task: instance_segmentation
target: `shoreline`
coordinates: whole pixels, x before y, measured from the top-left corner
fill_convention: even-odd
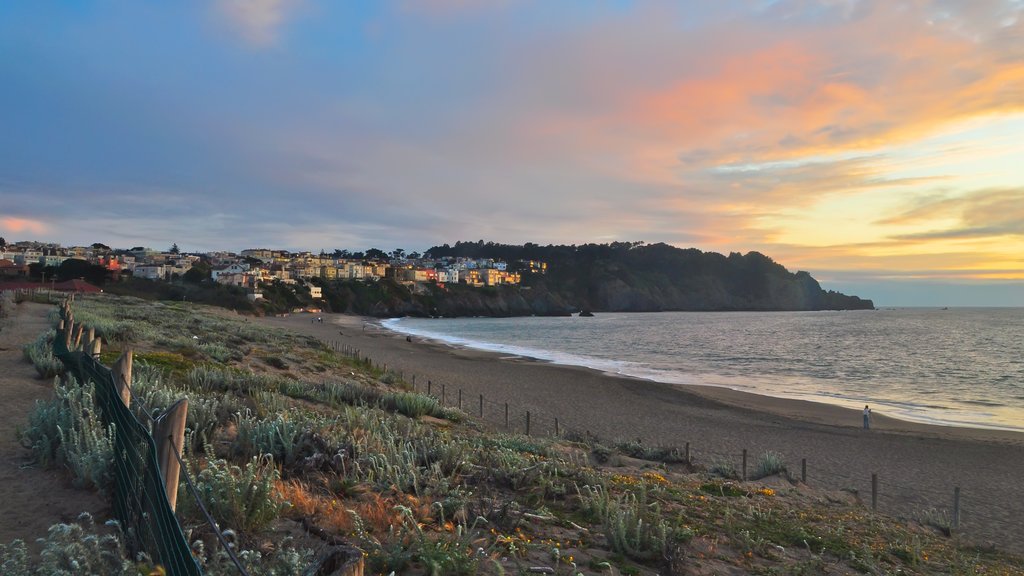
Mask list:
[[[536,362],[557,367],[587,370],[612,378],[624,378],[657,385],[673,387],[692,394],[696,394],[734,406],[758,410],[769,410],[778,415],[820,423],[850,420],[861,417],[861,409],[841,402],[830,402],[827,395],[799,397],[772,394],[768,391],[746,390],[723,384],[704,383],[692,384],[659,380],[655,378],[603,369],[595,365],[578,364],[501,349],[504,345],[494,343],[495,349],[490,349],[474,341],[451,341],[413,330],[408,332],[389,326],[388,319],[359,317],[363,323],[401,338],[409,336],[422,342],[445,348],[491,354],[500,360],[518,360]],[[888,409],[899,409],[898,403],[881,400],[866,402],[872,406],[872,425],[877,419],[885,420],[889,431],[903,431],[916,434],[927,433],[933,428],[976,431],[970,434],[994,432],[999,440],[1004,440],[1003,433],[1020,436],[1024,443],[1024,427],[1013,428],[996,424],[987,425],[975,422],[950,422],[925,417],[915,418],[902,416],[884,415]],[[829,413],[827,418],[822,418],[825,412]]]
[[[484,399],[484,425],[504,432],[504,405],[509,407],[509,432],[524,433],[525,412],[531,412],[531,435],[552,435],[556,418],[562,435],[569,431],[598,437],[603,444],[639,440],[646,446],[690,446],[694,464],[709,467],[725,462],[740,470],[741,452],[748,452],[752,467],[762,453],[779,452],[797,478],[805,461],[809,486],[849,491],[870,507],[873,473],[879,478],[879,512],[918,518],[926,509],[949,510],[955,488],[962,489],[964,533],[977,541],[1024,553],[1024,501],[1009,497],[1024,475],[1024,433],[912,423],[874,413],[871,430],[862,430],[859,410],[801,400],[780,399],[722,388],[668,384],[603,373],[591,369],[462,348],[386,330],[375,319],[322,313],[324,324],[309,322],[318,315],[301,314],[258,321],[315,337],[327,343],[359,350],[361,355],[402,374],[421,393],[432,380],[434,397],[444,393],[449,407],[463,397],[465,412],[478,420],[481,395]]]

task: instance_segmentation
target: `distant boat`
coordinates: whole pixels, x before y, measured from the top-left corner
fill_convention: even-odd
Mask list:
[[[948,310],[948,307],[944,307],[942,308],[940,309],[942,310]]]
[[[594,315],[592,312],[586,309],[584,309],[579,313],[579,317],[593,317]]]

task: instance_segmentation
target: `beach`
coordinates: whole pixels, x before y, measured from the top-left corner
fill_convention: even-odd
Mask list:
[[[740,471],[743,450],[747,450],[750,469],[758,456],[767,451],[782,453],[793,477],[800,477],[802,459],[807,461],[807,482],[809,486],[856,491],[861,501],[870,507],[872,474],[877,474],[879,512],[917,518],[934,509],[952,512],[954,487],[960,487],[962,532],[981,544],[1024,552],[1024,527],[1020,522],[1024,503],[1014,491],[1024,476],[1024,434],[1006,431],[937,426],[901,421],[875,411],[870,431],[861,429],[861,412],[831,405],[762,396],[721,388],[672,385],[604,374],[598,371],[461,348],[387,331],[375,319],[323,313],[323,323],[312,322],[310,313],[282,317],[261,319],[267,323],[311,335],[340,348],[359,350],[360,355],[401,374],[422,393],[430,380],[432,393],[440,398],[442,385],[447,405],[457,404],[460,390],[465,411],[479,416],[480,396],[484,397],[485,422],[499,430],[504,428],[504,405],[508,403],[510,429],[523,433],[528,410],[533,434],[553,434],[556,417],[560,432],[592,433],[606,443],[637,439],[648,445],[684,446],[688,442],[694,464],[708,466],[727,461]]]

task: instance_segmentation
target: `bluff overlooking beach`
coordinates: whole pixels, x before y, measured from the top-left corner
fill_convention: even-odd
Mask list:
[[[544,262],[544,271],[523,269],[521,286],[498,286],[480,290],[463,286],[431,287],[417,291],[387,281],[371,289],[342,281],[325,287],[324,296],[334,311],[382,316],[488,316],[565,315],[581,310],[600,312],[706,311],[773,311],[874,309],[873,301],[824,289],[807,271],[793,273],[760,252],[724,255],[692,248],[682,249],[661,243],[648,245],[633,242],[575,245],[509,245],[478,241],[436,246],[425,252],[430,257],[492,258],[513,263]]]

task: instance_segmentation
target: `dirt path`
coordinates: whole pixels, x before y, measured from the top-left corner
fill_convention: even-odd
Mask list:
[[[108,505],[98,493],[72,488],[63,471],[43,469],[32,464],[28,457],[28,451],[21,446],[16,437],[18,429],[26,426],[28,414],[37,400],[51,398],[52,382],[39,378],[32,365],[23,358],[21,346],[34,339],[47,327],[46,318],[51,306],[24,302],[6,311],[7,316],[0,319],[0,512],[0,543],[6,544],[15,539],[24,539],[32,548],[36,539],[45,536],[47,529],[54,523],[72,521],[83,511],[91,512],[97,519],[107,518]]]

